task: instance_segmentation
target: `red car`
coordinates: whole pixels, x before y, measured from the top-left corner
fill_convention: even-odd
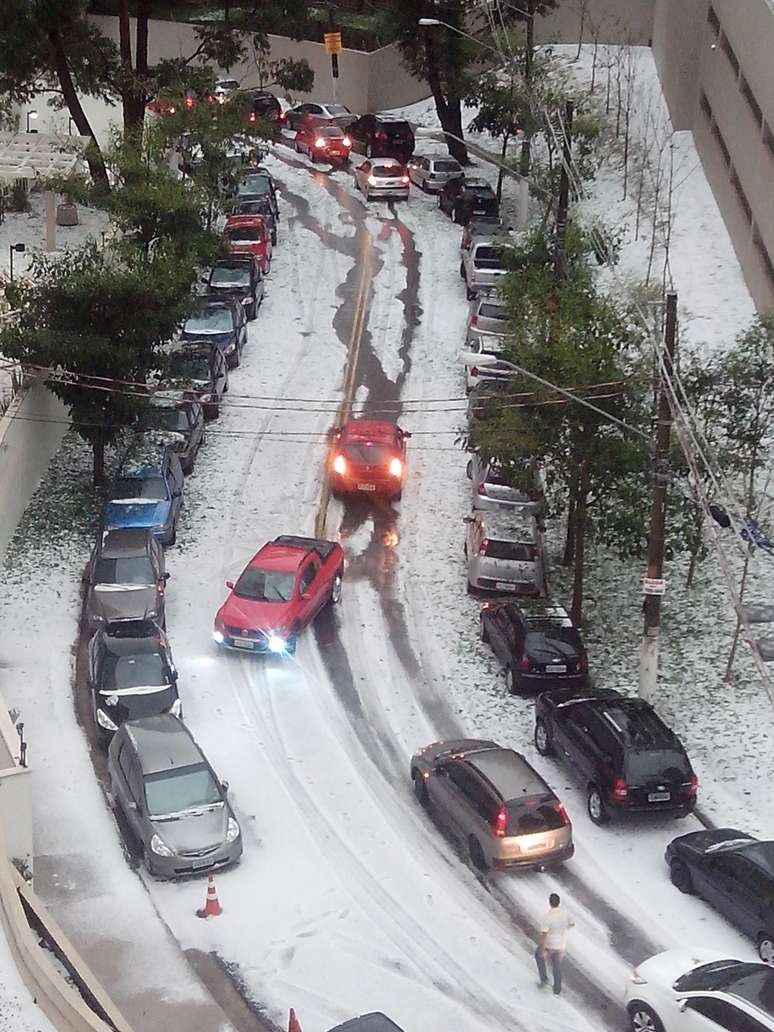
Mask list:
[[[226,581],[230,594],[217,613],[214,624],[213,637],[217,644],[242,651],[283,655],[294,655],[299,632],[309,624],[325,605],[338,603],[341,597],[344,557],[342,547],[337,542],[292,536],[280,536],[267,544],[256,554],[235,583]]]
[[[233,215],[228,217],[224,229],[224,236],[230,248],[231,253],[242,253],[247,252],[257,257],[264,275],[268,273],[272,255],[272,247],[270,233],[261,217],[256,215]]]
[[[406,441],[411,435],[393,423],[363,419],[352,419],[342,428],[336,431],[336,442],[331,472],[331,484],[334,495],[349,493],[374,493],[396,500],[401,499],[405,470]]]
[[[322,161],[334,164],[343,164],[349,160],[351,148],[351,140],[339,126],[324,126],[302,125],[297,132],[294,142],[296,152],[306,152],[313,162]]]

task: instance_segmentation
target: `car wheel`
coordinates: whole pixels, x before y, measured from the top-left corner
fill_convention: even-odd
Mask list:
[[[429,805],[429,797],[424,777],[415,769],[412,773],[414,795],[421,806],[426,809]]]
[[[508,666],[505,670],[505,677],[506,687],[508,694],[512,695],[517,694],[518,688],[512,666]]]
[[[480,639],[482,643],[488,644],[490,640],[488,632],[486,627],[486,623],[482,614],[480,618]]]
[[[257,316],[257,301],[254,301],[250,307],[249,306],[248,319],[251,321],[255,320]]]
[[[774,937],[767,933],[762,933],[758,938],[758,951],[760,959],[765,963],[769,965],[774,965]]]
[[[682,892],[688,894],[692,894],[694,890],[691,874],[689,869],[685,863],[678,859],[673,859],[670,864],[670,878],[673,884]]]
[[[176,522],[173,523],[172,532],[170,540],[170,546],[174,546],[176,543],[176,536],[177,526]]]
[[[638,1001],[634,1001],[628,1005],[627,1010],[631,1032],[664,1032],[664,1027],[657,1014],[653,1011],[651,1007]]]
[[[339,569],[335,575],[331,589],[330,598],[331,604],[335,605],[340,603],[342,595],[342,580],[343,570]]]
[[[548,727],[543,718],[539,717],[536,720],[534,736],[535,747],[541,756],[552,756],[554,751],[551,736]]]
[[[487,861],[480,843],[478,839],[474,836],[470,836],[468,841],[469,853],[471,861],[476,868],[480,871],[486,871],[488,866]]]
[[[276,231],[272,231],[271,236],[272,247],[277,245],[277,235]]]
[[[596,785],[592,784],[588,789],[587,800],[587,808],[590,819],[597,825],[605,825],[609,820],[609,815],[600,791]]]
[[[459,270],[460,278],[464,280],[465,278],[465,267],[463,262],[461,262],[459,268]]]

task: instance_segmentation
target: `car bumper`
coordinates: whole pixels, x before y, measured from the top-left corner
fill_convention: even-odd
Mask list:
[[[364,478],[360,481],[355,477],[342,477],[334,475],[331,481],[332,488],[335,494],[342,494],[361,495],[366,498],[370,496],[387,497],[396,497],[402,492],[403,479],[381,479],[377,480]]]
[[[518,581],[502,580],[470,572],[468,579],[471,587],[479,591],[497,594],[508,594],[530,596],[536,596],[541,594],[541,587],[533,581]]]
[[[155,877],[168,879],[209,872],[226,867],[238,861],[244,851],[241,834],[233,843],[223,844],[204,856],[188,856],[176,854],[168,857],[159,856],[148,849],[146,851],[148,872]]]
[[[564,674],[558,673],[534,674],[517,672],[518,687],[526,691],[539,693],[548,690],[562,688],[583,688],[586,684],[588,676],[584,673],[570,673]]]
[[[287,638],[286,648],[280,652],[271,651],[268,645],[268,637],[264,636],[260,638],[242,638],[223,633],[222,640],[214,639],[215,643],[218,647],[249,655],[268,655],[280,658],[294,654],[296,646],[296,637]]]
[[[574,855],[574,846],[571,841],[569,844],[553,850],[542,853],[538,856],[529,855],[514,857],[494,857],[491,865],[498,870],[504,870],[517,868],[528,869],[537,869],[567,861]]]
[[[409,189],[408,185],[401,187],[391,187],[387,188],[368,185],[367,190],[368,196],[372,198],[395,199],[408,199],[409,195]]]
[[[171,544],[174,536],[174,529],[173,525],[166,525],[162,526],[149,528],[153,536],[158,542],[164,546],[167,546]]]
[[[613,820],[623,823],[631,819],[637,819],[649,816],[672,816],[676,818],[686,817],[692,813],[696,805],[696,800],[688,802],[682,801],[671,801],[660,803],[645,804],[639,803],[622,805],[607,801],[606,806],[607,815]]]

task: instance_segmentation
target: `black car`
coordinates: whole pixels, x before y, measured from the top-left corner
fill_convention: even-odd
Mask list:
[[[684,893],[693,893],[704,899],[742,931],[756,941],[761,959],[770,964],[774,963],[774,841],[762,841],[735,829],[720,828],[690,833],[676,838],[667,846],[665,857],[673,884]]]
[[[525,600],[519,602],[509,601],[485,603],[480,612],[480,635],[483,642],[490,644],[493,652],[504,667],[507,689],[512,694],[518,691],[541,691],[558,685],[580,687],[585,684],[588,666],[587,656],[579,633],[564,608],[543,600]]]
[[[685,816],[695,808],[698,782],[679,738],[660,718],[648,703],[639,698],[627,697],[613,690],[595,690],[584,687],[546,691],[536,698],[535,746],[543,756],[555,755],[574,769],[586,790],[589,815],[594,823],[602,824],[613,818],[652,813]]]
[[[184,322],[179,339],[184,343],[199,342],[205,338],[219,348],[225,357],[229,368],[236,368],[240,364],[242,352],[247,340],[247,317],[243,305],[232,298],[222,300],[208,300]]]
[[[99,629],[88,644],[88,681],[91,692],[92,714],[98,739],[106,745],[122,722],[171,712],[176,716],[182,715],[177,686],[178,677],[166,636],[159,626],[150,619],[106,625]]]
[[[236,200],[231,209],[231,215],[259,215],[263,220],[265,226],[270,233],[272,245],[275,246],[277,242],[277,218],[274,212],[274,206],[270,197],[266,196],[256,198]]]
[[[256,89],[243,91],[242,96],[242,104],[246,107],[248,122],[254,123],[259,119],[266,120],[275,132],[275,136],[279,134],[279,123],[281,111],[281,105],[277,98],[271,92]]]
[[[353,149],[369,157],[393,157],[405,164],[414,152],[415,142],[414,135],[408,122],[371,114],[364,114],[347,127],[347,133],[351,140]]]
[[[135,429],[146,438],[158,438],[160,443],[171,448],[178,456],[184,473],[189,474],[193,471],[195,460],[204,439],[204,415],[202,407],[198,401],[184,398],[180,391],[172,391],[167,398],[157,394],[141,412]]]
[[[256,256],[248,254],[234,255],[216,262],[212,268],[206,281],[209,300],[233,300],[242,305],[248,320],[256,319],[258,308],[262,302],[264,294],[263,274],[260,263]]]
[[[238,183],[234,203],[241,203],[247,200],[266,200],[277,222],[280,217],[276,185],[268,170],[258,166],[247,170]]]
[[[226,361],[221,351],[204,338],[200,343],[192,342],[179,347],[167,356],[160,386],[164,390],[178,390],[195,399],[202,407],[206,419],[218,418],[223,397],[228,388],[228,371]]]
[[[438,207],[451,217],[455,223],[465,224],[473,215],[498,216],[499,206],[496,195],[490,184],[481,177],[467,177],[451,179],[438,195]]]

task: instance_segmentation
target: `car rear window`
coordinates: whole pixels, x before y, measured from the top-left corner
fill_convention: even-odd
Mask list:
[[[557,802],[552,798],[541,796],[509,801],[506,805],[508,816],[507,835],[523,835],[539,833],[559,829],[565,825],[565,818],[558,808]]]
[[[498,249],[494,247],[479,246],[475,251],[473,261],[476,268],[500,268],[504,267],[504,262]]]
[[[166,683],[165,668],[162,658],[158,653],[142,653],[131,656],[116,656],[109,653],[105,656],[103,690],[113,689],[118,690],[144,686],[162,685]]]
[[[525,562],[534,562],[536,557],[534,545],[488,538],[486,544],[485,555],[489,558]]]
[[[506,313],[501,306],[487,303],[483,303],[479,306],[478,313],[480,317],[505,321],[506,317]]]
[[[154,818],[169,816],[199,807],[210,806],[222,801],[219,789],[209,769],[205,765],[182,768],[148,775],[144,779],[146,802],[149,815]]]
[[[528,628],[525,649],[531,654],[551,648],[551,642],[557,641],[570,645],[575,651],[580,651],[580,640],[577,630],[573,627],[562,627],[548,620],[540,621],[528,618]]]
[[[221,286],[225,287],[250,285],[250,269],[243,266],[234,268],[228,267],[217,267],[213,268],[210,278],[210,284],[214,286]]]
[[[289,602],[292,598],[295,582],[295,574],[278,571],[266,570],[249,566],[241,575],[235,586],[234,591],[237,596],[256,601]]]
[[[182,409],[154,407],[143,412],[140,418],[140,424],[142,428],[172,431],[180,433],[189,431],[189,424],[186,414]]]
[[[94,580],[96,584],[133,585],[149,586],[154,584],[155,580],[152,566],[147,557],[134,557],[111,559],[100,558],[96,564]]]
[[[347,443],[343,449],[345,457],[355,464],[362,465],[382,465],[387,466],[394,456],[394,452],[384,445],[378,444],[354,443]]]
[[[381,124],[384,130],[389,133],[395,135],[408,135],[411,131],[409,124],[405,121],[393,120],[395,121],[383,121]]]
[[[460,172],[460,165],[455,161],[434,160],[433,165],[433,169],[435,172],[446,173]]]
[[[257,227],[236,227],[226,230],[226,235],[230,241],[234,243],[247,242],[257,242],[263,240],[263,232]]]
[[[372,169],[372,175],[376,178],[393,178],[401,176],[404,172],[401,166],[396,164],[388,166],[375,165]]]
[[[729,989],[753,1003],[769,1009],[771,1000],[774,995],[774,970],[757,963],[746,963],[730,959],[724,959],[698,966],[677,979],[673,985],[674,991],[681,992]]]
[[[634,749],[625,753],[624,768],[624,775],[627,783],[636,786],[650,780],[665,781],[687,781],[690,777],[690,767],[686,756],[677,749]]]
[[[117,500],[138,498],[149,501],[156,500],[165,500],[167,496],[166,486],[162,477],[125,477],[118,480],[112,493],[112,498]]]

